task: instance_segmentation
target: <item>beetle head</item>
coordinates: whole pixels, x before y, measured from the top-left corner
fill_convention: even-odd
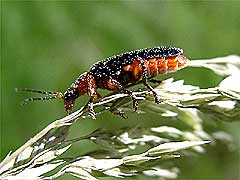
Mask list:
[[[68,87],[67,92],[66,90],[63,97],[64,101],[64,107],[67,113],[70,114],[72,111],[73,106],[76,98],[78,97],[78,94],[76,90],[77,89],[69,88]]]

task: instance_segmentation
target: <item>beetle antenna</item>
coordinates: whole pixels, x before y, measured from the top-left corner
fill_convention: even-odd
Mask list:
[[[52,97],[43,97],[29,98],[22,101],[22,105],[24,105],[30,102],[35,101],[41,101],[53,99],[57,98],[54,96],[50,96]]]
[[[60,93],[61,92],[47,91],[33,89],[23,88],[15,88],[16,92],[29,92],[42,94],[51,95],[55,95]]]
[[[22,103],[22,105],[24,105],[30,102],[35,101],[42,101],[54,99],[59,98],[63,99],[64,96],[63,95],[61,92],[47,91],[33,89],[23,88],[16,88],[16,90],[15,88],[16,92],[29,92],[42,94],[49,95],[51,96],[41,97],[31,98],[25,99]]]

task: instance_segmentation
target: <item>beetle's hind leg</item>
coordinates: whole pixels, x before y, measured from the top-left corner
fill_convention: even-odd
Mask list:
[[[144,59],[143,59],[139,57],[138,59],[140,62],[142,66],[143,73],[142,78],[144,86],[148,89],[148,91],[152,92],[155,99],[155,103],[159,104],[161,101],[161,100],[157,93],[152,86],[147,83],[147,76],[148,74],[146,66],[144,62]]]
[[[127,89],[122,86],[118,81],[113,79],[109,79],[107,83],[108,88],[111,90],[115,90],[117,89],[123,92],[124,93],[129,95],[132,99],[133,103],[133,107],[136,112],[138,109],[138,103],[136,95],[133,92],[133,91]]]
[[[133,94],[133,91],[129,90],[124,88],[123,91],[125,93],[129,95],[132,99],[133,103],[133,107],[134,111],[137,111],[138,109],[138,103],[136,95]]]
[[[160,102],[161,104],[161,100],[157,93],[151,85],[150,85],[145,81],[143,82],[144,86],[148,89],[148,91],[152,92],[155,99],[155,103],[159,104]]]

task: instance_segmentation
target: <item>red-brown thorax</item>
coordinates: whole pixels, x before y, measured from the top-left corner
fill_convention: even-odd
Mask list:
[[[77,81],[74,82],[74,85],[77,90],[79,95],[83,95],[88,92],[88,73],[85,73],[81,75],[77,80]]]
[[[96,88],[97,90],[96,81],[95,83],[95,78],[91,75],[89,73],[85,73],[80,77],[79,82],[77,88],[79,92],[79,95],[84,95],[86,92],[88,95],[88,96],[94,99],[97,97]]]
[[[76,98],[87,93],[88,95],[91,99],[95,99],[97,97],[96,92],[97,87],[96,86],[95,81],[93,76],[88,74],[89,73],[85,73],[81,75],[80,76],[67,90],[64,94],[64,104],[65,110],[69,113],[71,112]]]

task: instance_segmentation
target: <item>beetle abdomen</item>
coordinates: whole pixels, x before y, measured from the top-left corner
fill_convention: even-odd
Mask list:
[[[146,60],[157,58],[161,59],[164,58],[175,57],[182,54],[183,50],[179,48],[173,47],[169,47],[162,46],[158,47],[148,48],[131,51],[114,56],[108,58],[104,60],[98,62],[93,65],[90,70],[91,74],[97,79],[103,79],[111,77],[118,76],[121,74],[124,67],[130,65],[134,64],[135,60],[139,58]]]
[[[144,61],[145,67],[146,65],[147,75],[150,76],[156,76],[160,74],[168,73],[169,72],[173,72],[180,69],[185,66],[188,61],[188,59],[181,55],[177,55],[179,56],[173,56],[165,58],[153,58],[145,60]],[[140,60],[137,59],[131,64],[123,67],[123,71],[127,72],[131,72],[135,81],[139,80],[141,77],[143,73],[143,69]]]

